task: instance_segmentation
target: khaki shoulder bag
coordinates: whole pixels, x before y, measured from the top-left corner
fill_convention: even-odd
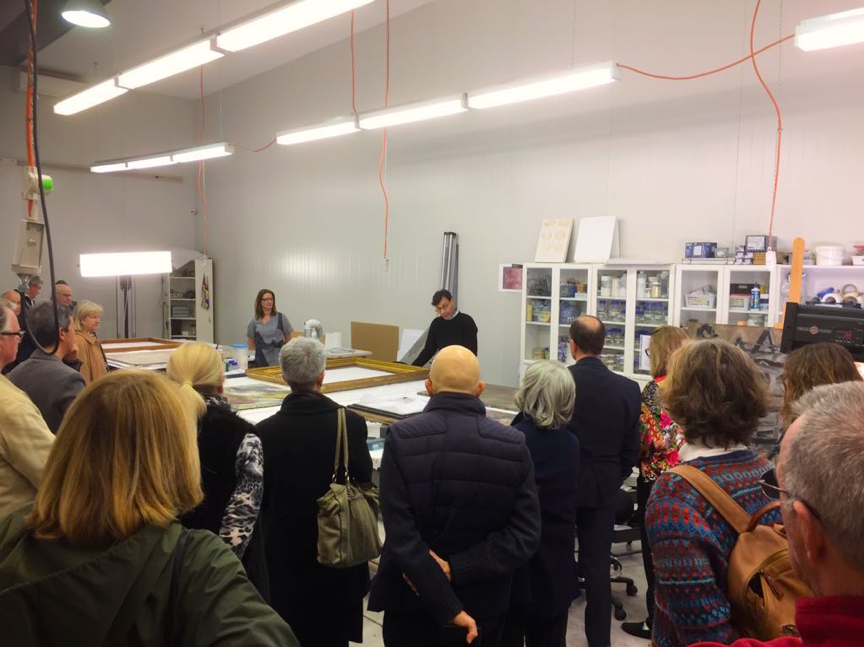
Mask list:
[[[692,466],[680,465],[669,471],[685,479],[726,519],[739,535],[730,557],[727,578],[727,593],[731,606],[732,623],[746,636],[763,640],[799,635],[795,624],[795,603],[798,598],[812,595],[809,589],[792,571],[786,536],[782,525],[759,525],[760,518],[780,505],[779,501],[768,503],[751,516],[724,490],[702,471]]]
[[[379,497],[377,488],[371,483],[365,484],[352,483],[349,468],[348,436],[345,409],[340,407],[337,416],[338,420],[333,475],[328,491],[317,500],[318,509],[317,522],[318,527],[317,560],[324,565],[337,568],[347,568],[361,564],[379,556],[382,546],[378,528]],[[345,484],[339,484],[338,479],[341,448],[341,463],[345,470]]]

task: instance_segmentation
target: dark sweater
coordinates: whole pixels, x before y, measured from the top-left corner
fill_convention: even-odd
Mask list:
[[[448,320],[438,317],[432,321],[430,325],[425,346],[413,363],[414,366],[423,366],[441,349],[451,345],[459,345],[467,348],[477,355],[478,346],[477,341],[477,327],[471,316],[458,311],[455,316]]]
[[[368,608],[388,612],[415,612],[425,610],[442,626],[464,609],[478,621],[502,615],[507,609],[513,572],[528,561],[540,543],[540,515],[532,462],[523,433],[485,417],[485,407],[477,397],[456,393],[440,393],[433,396],[422,414],[392,424],[386,441],[381,470],[381,509],[387,538],[373,585]],[[452,584],[429,554],[430,548],[451,565]],[[405,584],[403,573],[415,584],[417,595]]]

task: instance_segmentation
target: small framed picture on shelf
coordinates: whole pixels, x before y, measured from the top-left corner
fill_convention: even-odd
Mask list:
[[[523,264],[499,264],[498,279],[498,290],[504,292],[521,292],[523,284]]]

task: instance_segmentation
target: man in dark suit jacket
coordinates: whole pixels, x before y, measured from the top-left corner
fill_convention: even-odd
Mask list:
[[[77,396],[86,386],[84,378],[80,373],[63,362],[62,358],[77,352],[75,331],[70,308],[58,305],[59,329],[55,320],[54,305],[50,302],[42,302],[29,309],[27,315],[28,332],[43,347],[54,352],[50,354],[38,348],[33,351],[29,358],[22,362],[9,373],[8,378],[14,385],[26,393],[39,409],[49,429],[56,434],[67,410]]]
[[[282,346],[279,357],[283,376],[293,391],[284,400],[280,411],[256,425],[262,440],[264,459],[264,492],[261,513],[272,606],[292,628],[301,644],[322,647],[347,647],[349,641],[362,643],[363,599],[369,588],[369,569],[366,563],[347,568],[333,568],[317,563],[317,499],[328,491],[333,475],[339,405],[321,393],[327,357],[323,345],[315,339],[299,337]],[[353,412],[346,411],[349,469],[352,481],[371,482],[373,467],[366,440],[367,434],[365,420]],[[339,468],[340,482],[344,471]]]
[[[570,367],[576,386],[576,403],[570,427],[580,441],[580,475],[577,499],[577,527],[580,571],[584,577],[586,594],[585,627],[589,647],[607,647],[610,643],[611,617],[611,583],[609,577],[609,559],[614,531],[615,514],[614,503],[616,494],[638,460],[639,446],[639,417],[641,409],[641,394],[636,382],[610,371],[599,358],[604,346],[606,333],[604,324],[594,316],[580,316],[570,327],[570,352],[577,364]]]
[[[479,381],[479,364],[472,351],[454,344],[439,351],[426,387],[432,397],[422,414],[392,424],[386,441],[381,470],[381,499],[386,538],[378,573],[373,581],[369,610],[384,610],[383,639],[387,647],[437,647],[447,638],[461,645],[480,634],[483,647],[499,645],[514,570],[527,562],[540,543],[540,514],[531,458],[522,433],[488,418],[479,396],[485,384]]]

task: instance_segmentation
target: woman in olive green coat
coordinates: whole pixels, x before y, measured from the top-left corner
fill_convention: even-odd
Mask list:
[[[260,597],[229,547],[208,531],[185,531],[175,519],[202,500],[194,413],[177,388],[161,377],[146,372],[128,371],[107,376],[87,387],[69,409],[55,441],[35,503],[0,520],[0,620],[4,645],[116,647],[162,645],[300,647],[290,628]]]

